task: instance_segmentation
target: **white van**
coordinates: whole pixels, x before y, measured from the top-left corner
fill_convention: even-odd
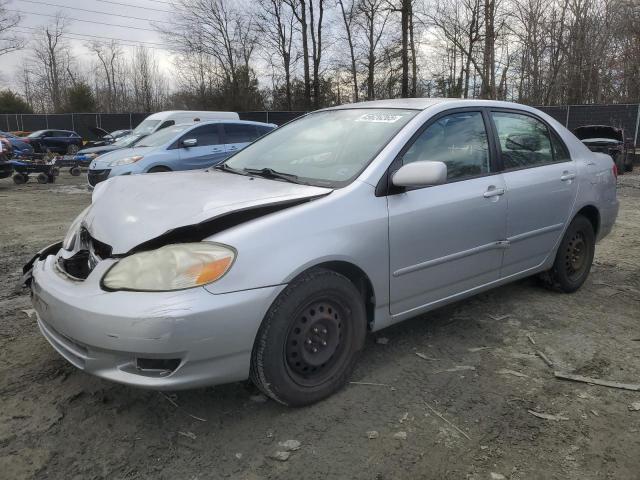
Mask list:
[[[143,137],[162,129],[173,125],[180,124],[191,123],[199,121],[220,120],[239,120],[239,116],[236,112],[200,111],[193,111],[180,110],[176,111],[166,111],[153,114],[147,117],[133,130],[132,135]]]

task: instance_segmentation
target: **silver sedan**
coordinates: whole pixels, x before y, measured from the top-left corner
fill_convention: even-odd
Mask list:
[[[556,120],[532,108],[504,102],[430,99],[380,101],[342,106],[312,113],[279,128],[211,170],[118,177],[97,185],[91,205],[74,220],[64,241],[41,250],[24,268],[24,284],[30,287],[41,333],[64,358],[86,372],[124,384],[157,389],[183,389],[250,379],[266,394],[285,405],[300,406],[321,400],[344,385],[364,344],[366,334],[446,304],[530,275],[540,275],[550,287],[568,293],[576,291],[588,277],[596,242],[609,233],[617,216],[616,171],[610,156],[591,152]]]

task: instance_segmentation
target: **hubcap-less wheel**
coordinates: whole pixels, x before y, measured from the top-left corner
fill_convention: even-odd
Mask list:
[[[342,339],[348,324],[343,325],[344,309],[334,302],[324,300],[315,302],[302,311],[293,324],[288,334],[286,346],[286,362],[294,380],[302,385],[309,384],[313,385],[323,381],[326,377],[331,375],[343,351]]]
[[[568,243],[565,259],[567,271],[570,280],[574,281],[582,275],[586,266],[587,252],[584,236],[582,232],[578,231],[571,238]]]

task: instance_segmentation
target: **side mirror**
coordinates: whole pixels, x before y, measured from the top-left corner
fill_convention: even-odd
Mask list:
[[[195,138],[190,138],[182,141],[182,146],[187,148],[192,147],[194,147],[198,145],[198,140]]]
[[[397,187],[421,187],[437,185],[445,183],[447,178],[447,167],[445,163],[437,161],[417,161],[404,165],[392,175],[392,184]]]

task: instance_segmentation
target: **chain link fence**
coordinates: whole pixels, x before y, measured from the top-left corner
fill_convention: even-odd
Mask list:
[[[0,130],[13,131],[33,131],[43,129],[57,129],[74,130],[86,139],[95,139],[95,135],[89,131],[89,126],[98,126],[107,131],[135,128],[150,113],[73,113],[71,114],[0,114]],[[634,145],[639,145],[640,104],[612,104],[603,105],[539,106],[538,108],[551,116],[571,130],[581,125],[610,125],[624,129],[625,137],[633,140]],[[241,119],[281,125],[306,113],[301,111],[251,111],[253,112],[238,112]]]
[[[92,126],[96,126],[108,131],[123,129],[133,129],[151,113],[72,113],[70,114],[0,114],[0,131],[19,131],[30,132],[43,129],[50,129],[73,130],[86,139],[96,139],[95,135],[88,128]],[[238,112],[242,120],[256,121],[281,125],[305,113],[306,112],[278,111],[257,111],[253,112]]]

